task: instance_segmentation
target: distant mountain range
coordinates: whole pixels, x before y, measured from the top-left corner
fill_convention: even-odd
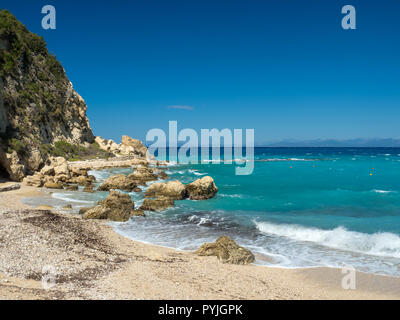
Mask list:
[[[310,140],[283,140],[279,142],[267,142],[259,144],[256,144],[256,146],[261,147],[400,147],[400,139],[394,139],[390,138],[386,139],[368,139],[360,138],[358,139],[340,140],[330,139],[322,140],[324,139]]]

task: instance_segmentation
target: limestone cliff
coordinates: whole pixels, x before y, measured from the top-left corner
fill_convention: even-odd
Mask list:
[[[87,107],[85,102],[75,90],[67,77],[63,68],[56,58],[47,51],[46,44],[42,38],[32,33],[10,13],[5,10],[0,10],[0,140],[0,176],[14,180],[20,180],[26,175],[38,170],[49,155],[48,151],[55,142],[60,141],[77,145],[87,145],[93,142],[94,138],[86,114]]]

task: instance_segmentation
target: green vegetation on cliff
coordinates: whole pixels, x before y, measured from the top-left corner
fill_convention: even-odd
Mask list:
[[[76,161],[97,158],[107,158],[114,157],[114,154],[108,152],[100,149],[99,145],[95,142],[91,144],[87,147],[84,146],[71,144],[65,141],[58,141],[54,143],[54,146],[49,144],[42,144],[40,148],[41,152],[46,155],[51,156],[63,157],[70,161]]]
[[[25,65],[32,63],[32,56],[41,55],[52,74],[58,79],[62,81],[65,76],[64,69],[54,56],[48,53],[45,42],[42,37],[28,31],[25,26],[14,17],[11,13],[6,10],[0,10],[0,38],[3,42],[3,45],[9,50],[0,50],[0,76],[11,75],[15,74],[17,68],[21,61]],[[42,73],[43,80],[47,80],[46,74]]]
[[[62,66],[55,56],[49,53],[43,38],[31,32],[8,11],[0,9],[0,172],[7,173],[12,180],[21,180],[26,174],[30,174],[42,167],[48,156],[53,155],[64,156],[69,159],[79,159],[87,157],[107,157],[108,155],[100,151],[93,145],[94,139],[86,114],[87,108],[86,103],[74,89]]]

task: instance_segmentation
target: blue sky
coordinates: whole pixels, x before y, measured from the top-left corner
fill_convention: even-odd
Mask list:
[[[88,114],[94,134],[118,140],[124,133],[144,140],[147,131],[153,128],[168,129],[168,120],[177,120],[180,129],[222,128],[254,128],[257,143],[287,139],[305,139],[399,138],[400,102],[400,2],[395,0],[372,1],[290,0],[238,1],[234,0],[136,1],[116,0],[112,1],[2,0],[0,6],[10,11],[32,31],[43,36],[49,48],[63,64],[72,83],[88,104]],[[353,4],[357,11],[357,30],[342,30],[341,25],[341,7],[347,4]],[[47,4],[55,5],[57,12],[57,30],[43,30],[41,26],[41,7]]]

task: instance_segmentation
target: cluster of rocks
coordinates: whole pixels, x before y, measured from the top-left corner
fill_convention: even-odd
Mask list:
[[[123,174],[118,174],[120,175],[115,175],[110,177],[104,181],[102,185],[98,188],[98,191],[107,191],[115,189],[118,189],[124,191],[130,192],[132,191],[139,192],[142,190],[141,189],[137,187],[137,185],[134,180],[133,180],[129,178],[125,175]]]
[[[201,256],[215,256],[224,263],[237,264],[246,265],[244,264],[249,264],[255,261],[255,257],[251,251],[238,245],[235,241],[231,239],[227,236],[222,236],[213,243],[206,243],[201,246],[195,253]]]
[[[133,173],[128,175],[120,174],[112,176],[105,180],[102,185],[97,189],[100,191],[107,191],[117,189],[124,191],[131,192],[141,192],[141,189],[137,186],[145,186],[149,182],[161,179],[163,180],[168,179],[168,175],[162,170],[157,168],[152,168],[142,164],[134,167]]]
[[[218,191],[213,179],[207,175],[206,177],[197,180],[189,184],[185,185],[179,181],[161,182],[152,184],[147,190],[145,194],[145,199],[141,207],[142,210],[147,211],[157,211],[166,209],[174,206],[174,201],[187,199],[194,200],[206,200],[214,197]]]
[[[44,167],[38,172],[31,176],[24,177],[23,183],[28,186],[41,187],[52,189],[57,189],[78,190],[78,186],[83,186],[85,191],[90,192],[94,192],[93,188],[93,184],[96,180],[94,176],[88,174],[88,170],[78,169],[70,166],[64,157],[50,157],[46,162]]]
[[[207,176],[185,185],[179,181],[157,182],[150,185],[145,194],[145,198],[139,210],[135,210],[134,204],[128,195],[120,193],[114,190],[119,190],[127,192],[139,192],[143,190],[138,186],[146,186],[149,182],[168,179],[168,175],[159,166],[151,167],[146,159],[138,157],[139,164],[135,165],[132,173],[128,175],[120,174],[109,177],[98,187],[97,191],[110,191],[109,197],[100,203],[83,214],[85,219],[108,219],[116,221],[127,221],[132,215],[144,215],[143,211],[160,211],[174,206],[176,200],[204,200],[213,198],[218,191],[213,179]],[[94,176],[88,175],[89,168],[68,163],[63,157],[50,157],[42,169],[31,176],[26,177],[23,182],[28,186],[43,187],[53,189],[78,190],[79,186],[83,186],[85,192],[94,192],[93,184],[96,180]],[[140,141],[124,136],[122,146],[130,147],[129,152],[136,150],[138,156],[142,156],[147,150]],[[102,147],[107,144],[113,147],[113,143],[103,141]],[[108,151],[115,151],[114,148]]]
[[[133,216],[144,216],[144,212],[141,210],[135,210],[135,206],[129,195],[112,190],[104,201],[100,201],[96,206],[92,208],[83,209],[79,212],[83,215],[83,219],[105,219],[120,222],[124,222],[129,220]]]
[[[128,136],[123,135],[122,138],[121,144],[118,144],[111,139],[110,140],[104,139],[101,137],[96,137],[95,140],[101,149],[118,155],[135,155],[139,157],[146,157],[147,153],[147,149],[140,140],[134,139]]]
[[[200,200],[209,199],[215,196],[218,190],[212,178],[206,177],[197,180],[191,184],[185,185],[178,181],[160,182],[150,185],[145,194],[145,198],[140,208],[136,210],[133,202],[128,194],[121,193],[115,190],[116,189],[128,192],[137,191],[141,191],[137,183],[144,183],[151,177],[155,180],[158,176],[156,173],[158,169],[148,168],[142,168],[128,176],[122,174],[112,176],[105,181],[98,189],[100,191],[111,191],[105,201],[100,201],[95,207],[82,209],[80,213],[83,214],[83,219],[107,219],[115,221],[126,221],[133,216],[144,216],[144,211],[160,211],[174,206],[176,200],[193,199]],[[140,175],[141,180],[137,179]]]

